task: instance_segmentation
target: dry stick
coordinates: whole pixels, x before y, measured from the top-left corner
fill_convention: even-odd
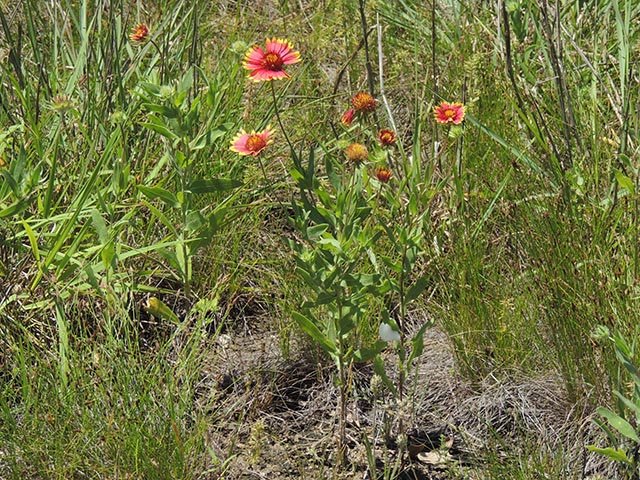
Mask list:
[[[558,64],[561,75],[560,79],[563,86],[566,98],[566,102],[569,125],[574,137],[577,147],[582,150],[582,143],[579,135],[578,134],[571,98],[567,81],[567,77],[564,66],[563,59],[563,46],[561,34],[561,25],[560,21],[561,17],[560,12],[560,5],[559,0],[556,0],[555,6],[557,41],[557,47],[559,63]]]
[[[570,167],[573,162],[573,155],[570,129],[575,129],[575,123],[572,117],[569,97],[566,83],[566,79],[562,68],[560,56],[561,52],[557,51],[553,41],[553,36],[549,20],[548,11],[548,2],[544,0],[541,6],[542,31],[545,37],[557,88],[562,118],[562,124],[567,150],[568,159],[568,164],[564,163],[560,157],[559,161],[564,172]],[[555,15],[559,15],[558,11]]]
[[[389,104],[385,94],[384,86],[383,63],[382,34],[382,29],[379,18],[379,13],[376,16],[377,39],[378,45],[379,75],[379,80],[380,96],[385,107],[388,119],[394,132],[397,132],[397,127]],[[397,171],[397,167],[390,154],[388,155],[388,159],[393,169]]]
[[[367,74],[367,78],[369,90],[370,95],[375,98],[375,94],[374,89],[375,89],[374,82],[373,78],[374,78],[373,70],[370,59],[368,41],[367,36],[368,30],[365,13],[365,0],[359,0],[359,9],[360,13],[363,36],[363,42],[365,53],[365,57],[366,61],[365,63]]]
[[[431,9],[431,62],[433,86],[433,106],[437,105],[438,101],[439,93],[438,76],[436,60],[436,44],[437,36],[435,20],[436,12],[436,0],[432,0]],[[441,171],[442,167],[438,150],[439,140],[436,122],[431,122],[432,124],[433,148],[434,147],[433,153],[434,159],[438,158],[438,170]]]
[[[504,40],[505,54],[505,60],[508,76],[514,92],[515,94],[518,107],[523,114],[526,111],[524,102],[517,84],[515,77],[512,60],[511,45],[511,40],[509,20],[506,8],[506,0],[501,0],[500,5],[501,9],[502,25],[501,32]],[[527,126],[530,139],[533,135],[531,129]],[[534,117],[534,121],[539,130],[537,122],[537,118]]]
[[[383,63],[382,32],[382,27],[379,20],[379,13],[376,16],[376,22],[378,49],[379,78],[380,96],[385,107],[387,113],[388,119],[394,131],[397,131],[397,129],[391,109],[385,94],[384,86]]]
[[[365,39],[369,34],[376,27],[371,27],[363,37],[358,44],[356,48],[348,59],[339,71],[331,94],[335,95],[336,94],[345,72],[348,67],[355,58],[360,50],[362,49],[364,45]]]
[[[500,2],[502,22],[502,32],[504,40],[505,54],[505,60],[508,76],[514,92],[518,106],[523,115],[527,110],[515,77],[513,65],[511,46],[511,39],[509,19],[506,7],[506,2],[503,0]],[[548,132],[545,125],[545,131],[547,131],[547,138],[550,143],[555,156],[559,159],[559,153],[552,136]],[[535,124],[538,131],[541,130],[539,121],[540,115],[533,115],[532,119]],[[533,139],[535,136],[530,126],[526,123],[529,139]],[[536,104],[536,113],[539,113],[539,109]],[[546,123],[542,122],[543,126]]]
[[[290,148],[292,155],[296,158],[296,153],[292,143],[285,129],[279,113],[278,104],[274,86],[273,84],[273,80],[270,80],[270,86],[274,107],[275,114],[279,125],[286,140]]]

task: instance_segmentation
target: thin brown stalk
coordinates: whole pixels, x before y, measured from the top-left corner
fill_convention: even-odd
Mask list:
[[[569,169],[573,162],[572,135],[572,130],[575,131],[575,122],[571,105],[570,97],[561,57],[562,53],[562,45],[559,31],[558,33],[557,46],[553,38],[553,33],[549,16],[549,8],[547,0],[544,0],[541,4],[541,21],[542,29],[547,45],[552,70],[553,70],[562,120],[562,129],[567,150],[566,154],[566,158],[559,157],[560,164],[563,170]],[[559,8],[556,1],[556,22],[559,22]],[[576,143],[579,141],[576,134]]]
[[[368,28],[366,19],[365,6],[365,0],[359,0],[359,9],[362,29],[363,35],[363,43],[365,54],[365,65],[367,73],[367,77],[369,92],[373,98],[375,96],[375,89],[373,68],[371,63],[370,56],[368,41]]]

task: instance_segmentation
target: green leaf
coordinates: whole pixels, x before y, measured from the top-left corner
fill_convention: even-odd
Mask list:
[[[147,82],[140,82],[139,85],[146,93],[156,96],[160,96],[160,86],[153,83]]]
[[[22,200],[21,200],[3,209],[1,204],[0,207],[0,218],[8,217],[13,216],[27,208],[28,204]]]
[[[425,323],[414,336],[412,340],[412,350],[407,362],[407,365],[410,367],[412,361],[417,358],[423,353],[424,349],[424,334],[428,328],[433,325],[433,321],[428,321],[430,322]]]
[[[179,138],[179,136],[170,130],[163,121],[159,118],[149,114],[149,122],[141,122],[140,125],[161,135],[169,139],[174,140]]]
[[[151,297],[145,302],[144,307],[145,311],[150,314],[158,318],[169,321],[177,325],[181,323],[177,315],[164,303],[156,297]]]
[[[396,397],[398,396],[397,390],[392,382],[387,375],[382,358],[380,356],[376,356],[374,360],[374,372],[381,378],[383,382],[392,394]]]
[[[612,427],[625,437],[633,441],[637,444],[640,444],[640,439],[637,434],[633,426],[627,421],[607,408],[599,407],[597,410],[598,414],[605,418],[611,427]]]
[[[335,238],[331,237],[329,238],[321,238],[316,240],[316,244],[323,247],[323,250],[329,250],[337,254],[342,253],[342,246]]]
[[[225,205],[220,205],[207,217],[208,225],[208,234],[211,236],[217,232],[225,219],[228,209]]]
[[[192,88],[193,82],[193,69],[189,68],[185,73],[179,83],[177,89],[180,92],[188,92]]]
[[[205,224],[206,220],[202,214],[198,210],[194,210],[189,212],[186,219],[186,223],[185,227],[187,231],[192,232],[197,231],[201,226]]]
[[[609,447],[605,448],[601,448],[591,445],[585,447],[590,451],[597,453],[602,454],[606,456],[612,460],[627,463],[633,463],[628,457],[625,450],[618,448],[619,449]]]
[[[160,187],[149,187],[138,185],[137,189],[151,200],[159,198],[165,203],[172,208],[176,208],[180,207],[180,203],[177,199],[172,193],[167,190]]]
[[[390,257],[382,255],[379,255],[380,258],[388,269],[399,274],[402,272],[402,266],[401,262],[396,262]],[[397,282],[394,282],[394,286],[395,284]]]
[[[107,226],[101,214],[97,209],[93,209],[91,213],[92,219],[92,223],[98,235],[99,241],[102,246],[101,257],[104,266],[107,270],[112,263],[115,256],[115,248],[111,240]]]
[[[405,299],[405,303],[407,304],[419,297],[426,288],[427,286],[427,280],[426,276],[422,276],[410,287],[406,294]]]
[[[112,241],[109,241],[103,248],[101,252],[101,259],[106,270],[111,266],[115,267],[113,261],[116,255],[115,251],[115,247]]]
[[[336,353],[337,349],[335,343],[331,342],[328,337],[324,335],[314,323],[307,317],[297,312],[293,312],[293,317],[302,330],[310,336],[323,350],[332,355]]]
[[[153,112],[158,113],[167,118],[171,118],[171,119],[179,117],[179,112],[177,109],[163,105],[147,103],[143,103],[142,105],[145,109]]]
[[[191,183],[187,189],[194,194],[200,194],[232,190],[244,184],[241,181],[232,179],[218,178],[219,179],[197,180]]]
[[[617,437],[611,430],[607,425],[607,424],[598,418],[592,418],[593,423],[595,423],[607,436],[611,444],[617,444],[618,442]]]
[[[40,263],[40,254],[37,240],[35,235],[33,231],[29,225],[26,221],[22,221],[21,223],[27,235],[35,258],[37,263]]]
[[[208,130],[204,132],[197,136],[194,140],[190,142],[189,147],[192,150],[198,150],[209,146],[213,144],[215,140],[225,135],[233,125],[232,123],[226,123],[213,130]]]
[[[633,180],[617,169],[615,172],[615,177],[620,187],[626,189],[629,193],[634,194],[635,192],[635,188]]]
[[[374,358],[386,347],[387,343],[383,341],[378,341],[370,348],[360,348],[354,352],[354,359],[358,362],[367,362]]]
[[[627,398],[617,391],[612,392],[620,399],[625,406],[631,410],[635,414],[636,418],[640,420],[640,406]]]
[[[339,331],[337,332],[341,340],[345,340],[347,336],[356,326],[353,317],[355,316],[355,312],[351,313],[348,307],[343,307],[343,313],[338,323],[338,327]]]
[[[307,237],[311,240],[316,239],[320,237],[328,230],[329,226],[328,224],[319,224],[321,225],[316,225],[308,227],[306,233]]]
[[[20,192],[19,190],[18,183],[10,173],[8,170],[2,169],[4,170],[0,170],[0,174],[3,176],[6,183],[10,188],[15,196],[18,197],[20,196]]]
[[[174,223],[157,207],[153,204],[143,199],[142,198],[141,202],[144,206],[150,210],[154,217],[158,219],[174,236],[178,236],[178,232]]]
[[[98,236],[100,242],[103,246],[109,242],[110,238],[106,224],[103,218],[100,213],[97,209],[93,209],[91,212],[93,226]]]

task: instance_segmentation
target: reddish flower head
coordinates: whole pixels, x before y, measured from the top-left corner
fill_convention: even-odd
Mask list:
[[[150,32],[146,24],[140,23],[135,26],[132,30],[129,36],[130,40],[135,43],[144,43],[148,39]]]
[[[392,175],[392,173],[388,168],[384,167],[378,167],[376,171],[376,176],[378,180],[382,183],[386,183],[391,179]]]
[[[354,143],[350,145],[345,149],[345,154],[348,160],[358,163],[366,161],[368,157],[368,152],[367,148],[363,145],[358,143]]]
[[[299,52],[293,50],[293,45],[288,41],[284,39],[273,38],[266,40],[265,51],[260,46],[255,45],[248,50],[245,55],[243,64],[244,68],[250,71],[249,78],[257,82],[278,79],[289,78],[289,75],[282,69],[286,65],[295,64],[301,60]]]
[[[396,135],[394,131],[389,129],[383,129],[378,132],[378,140],[382,146],[393,146],[396,142]]]
[[[451,103],[443,102],[434,108],[434,114],[436,121],[443,124],[452,123],[455,125],[459,125],[464,120],[465,114],[465,106],[461,103]]]
[[[359,92],[354,95],[351,100],[351,103],[356,113],[367,113],[372,112],[376,109],[377,104],[376,100],[368,93],[364,92]]]
[[[261,132],[257,132],[247,133],[243,130],[241,130],[232,141],[230,149],[242,155],[258,156],[272,141],[272,132],[268,128]]]
[[[341,118],[341,122],[348,127],[352,124],[354,118],[355,112],[356,111],[352,108],[345,112]]]

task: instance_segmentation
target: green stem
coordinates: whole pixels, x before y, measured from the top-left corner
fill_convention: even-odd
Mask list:
[[[165,79],[166,71],[165,65],[164,56],[162,52],[156,42],[152,39],[149,39],[150,43],[154,46],[160,58],[161,62],[161,70],[160,81],[163,85]]]
[[[339,428],[337,456],[338,464],[342,466],[346,464],[347,455],[346,454],[346,427],[347,405],[347,384],[346,371],[342,354],[340,354],[339,363],[340,400],[339,413]]]
[[[180,206],[182,217],[182,223],[183,227],[180,236],[183,261],[183,277],[185,296],[189,299],[191,292],[190,284],[191,268],[190,256],[186,239],[183,233],[187,231],[187,222],[190,209],[190,195],[187,187],[190,183],[190,163],[187,151],[184,155],[184,163],[182,166],[178,165],[175,152],[173,154],[173,160],[179,180],[179,188],[181,193]]]
[[[269,182],[265,168],[260,156],[258,154],[257,158],[265,180],[266,185],[269,185]]]
[[[292,154],[295,158],[295,150],[282,121],[280,115],[278,107],[278,103],[275,91],[275,88],[272,81],[270,81],[270,86],[274,107],[275,114],[279,125],[282,132],[290,148]]]

